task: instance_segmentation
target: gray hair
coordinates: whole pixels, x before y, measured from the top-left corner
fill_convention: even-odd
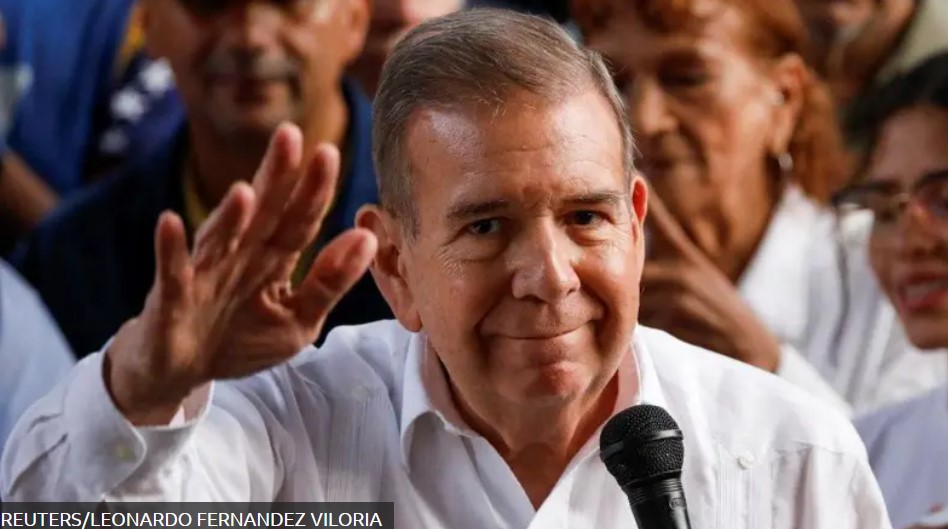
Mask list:
[[[418,225],[412,192],[411,168],[405,142],[409,121],[419,111],[427,108],[485,104],[500,109],[515,92],[526,91],[553,103],[594,88],[610,103],[622,135],[626,175],[630,178],[634,170],[632,133],[624,103],[613,82],[610,72],[599,54],[580,45],[562,28],[551,20],[508,10],[480,8],[463,11],[425,22],[410,32],[397,46],[385,65],[374,105],[373,126],[373,156],[378,179],[381,205],[409,228],[410,235],[417,233]]]

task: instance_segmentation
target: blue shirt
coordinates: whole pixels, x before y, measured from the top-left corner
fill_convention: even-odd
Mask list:
[[[20,415],[35,401],[44,396],[73,365],[74,359],[65,341],[36,294],[5,261],[0,260],[0,452]]]
[[[37,229],[17,251],[14,260],[21,273],[34,285],[56,319],[73,349],[80,357],[95,351],[126,321],[140,312],[154,277],[154,230],[161,212],[169,208],[184,216],[182,173],[187,135],[183,128],[174,140],[131,164],[119,174],[69,200]],[[324,225],[325,240],[353,226],[356,212],[363,204],[377,202],[377,187],[371,152],[371,103],[350,83],[345,83],[345,90],[350,116],[346,152],[347,166],[342,190]],[[391,311],[367,273],[329,316],[322,335],[336,325],[363,323],[391,317]]]
[[[135,0],[0,0],[0,9],[6,30],[6,45],[0,52],[0,73],[30,80],[22,95],[16,99],[9,130],[0,130],[6,134],[5,143],[25,160],[29,166],[57,192],[64,195],[81,187],[90,177],[111,171],[127,159],[166,140],[183,120],[183,110],[162,63],[148,60],[141,48],[130,40],[137,28],[130,20]]]

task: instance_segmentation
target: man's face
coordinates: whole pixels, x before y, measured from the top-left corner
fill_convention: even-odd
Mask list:
[[[900,215],[876,216],[869,245],[871,264],[884,290],[897,309],[911,341],[919,348],[948,348],[948,220],[941,218],[948,207],[948,182],[942,180],[928,187],[928,191],[917,195],[925,204],[913,203]],[[918,183],[928,176],[948,171],[948,113],[943,109],[924,106],[900,112],[888,120],[882,129],[879,141],[873,153],[867,181],[877,186],[881,184],[893,188],[887,195],[892,198],[899,190],[918,189]]]
[[[150,50],[168,60],[175,74],[177,85],[188,107],[192,119],[204,119],[221,133],[242,133],[267,137],[281,121],[293,121],[305,127],[321,110],[328,98],[337,96],[344,66],[355,57],[362,44],[367,23],[366,0],[145,0],[145,24]]]
[[[513,405],[562,403],[608,381],[629,346],[637,315],[643,252],[641,222],[645,212],[645,186],[640,178],[633,178],[634,199],[630,198],[630,182],[623,167],[623,148],[619,128],[607,102],[594,90],[551,104],[526,95],[510,100],[502,111],[462,109],[427,110],[414,117],[409,129],[408,146],[419,226],[416,238],[407,244],[403,257],[413,308],[455,386],[466,395],[474,393]]]
[[[462,8],[464,0],[374,0],[371,25],[364,49],[358,60],[351,69],[368,93],[374,94],[377,89],[383,65],[399,40],[411,29],[429,19],[447,15]]]

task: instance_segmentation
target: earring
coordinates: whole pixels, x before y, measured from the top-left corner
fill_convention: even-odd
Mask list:
[[[777,163],[782,175],[787,176],[791,175],[794,169],[794,161],[792,155],[786,151],[776,156]]]

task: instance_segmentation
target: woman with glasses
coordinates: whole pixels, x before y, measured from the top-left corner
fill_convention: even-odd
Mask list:
[[[855,217],[872,217],[869,251],[870,261],[882,287],[894,305],[912,343],[947,365],[948,339],[948,54],[933,58],[886,88],[886,105],[878,111],[879,134],[875,140],[864,181],[840,193],[835,200],[845,223]],[[948,507],[948,386],[942,386],[931,392],[858,419],[856,424],[867,446],[872,466],[879,480],[895,529],[903,529],[935,511]]]
[[[667,331],[684,340],[766,369],[832,402],[844,401],[858,412],[901,400],[941,383],[947,370],[906,347],[895,314],[878,288],[865,259],[864,232],[838,232],[828,200],[847,172],[834,112],[826,87],[804,63],[805,29],[791,0],[573,0],[574,13],[588,45],[606,56],[627,101],[641,157],[637,162],[652,186],[648,259],[644,270],[640,322]]]

